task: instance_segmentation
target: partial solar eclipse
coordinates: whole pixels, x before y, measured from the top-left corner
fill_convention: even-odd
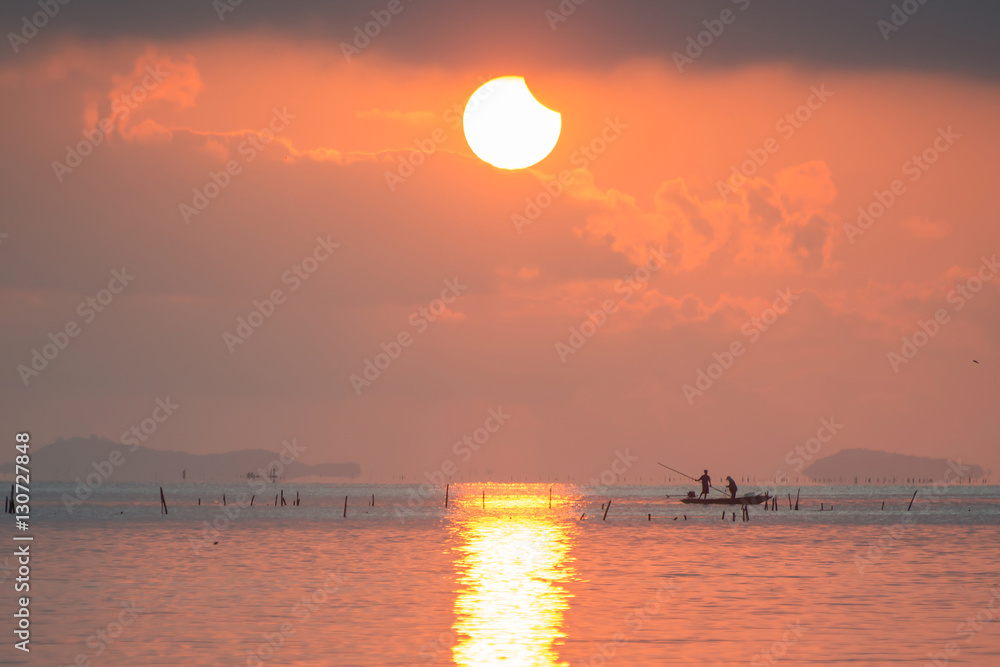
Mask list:
[[[561,114],[545,107],[534,98],[522,77],[506,76],[491,80],[476,90],[467,104],[463,118],[464,132],[469,146],[479,158],[496,167],[504,169],[523,169],[538,163],[550,153],[557,143],[561,129]]]

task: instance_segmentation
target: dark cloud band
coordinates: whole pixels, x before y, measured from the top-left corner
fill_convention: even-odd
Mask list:
[[[237,0],[173,0],[169,3],[152,0],[16,0],[0,5],[0,24],[14,48],[0,48],[0,60],[8,62],[33,51],[41,52],[58,34],[97,39],[124,37],[169,39],[266,31],[339,47],[341,42],[350,43],[358,29],[381,16],[391,16],[391,23],[382,23],[377,41],[366,52],[408,61],[439,64],[451,62],[545,62],[561,65],[613,66],[628,58],[650,57],[668,60],[700,40],[704,52],[696,59],[698,68],[742,66],[785,60],[806,66],[871,69],[890,68],[952,72],[994,79],[1000,72],[1000,42],[994,38],[1000,19],[1000,4],[986,0],[843,0],[834,3],[817,0],[716,0],[709,2],[634,0],[512,0],[488,3],[423,0],[375,0],[371,2],[348,2]],[[24,43],[18,38],[38,27],[38,34]],[[32,23],[32,17],[44,10],[50,15]],[[729,11],[734,20],[719,21]]]

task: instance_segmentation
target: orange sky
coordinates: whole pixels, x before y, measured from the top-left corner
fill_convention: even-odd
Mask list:
[[[212,453],[251,446],[274,449],[288,436],[307,444],[306,461],[356,460],[367,475],[420,477],[452,459],[465,479],[492,475],[597,475],[626,447],[638,459],[627,475],[658,475],[655,460],[730,474],[770,474],[830,416],[845,425],[819,455],[854,446],[959,459],[997,469],[1000,282],[986,277],[981,290],[959,298],[952,293],[1000,251],[989,183],[1000,144],[995,128],[1000,99],[996,82],[952,72],[805,64],[786,58],[678,71],[667,55],[638,54],[603,65],[500,58],[424,62],[377,50],[348,62],[336,46],[270,33],[244,32],[96,40],[55,33],[24,56],[2,62],[4,220],[0,240],[0,297],[5,315],[2,421],[33,431],[36,442],[94,433],[117,439],[167,395],[182,406],[147,442],[151,447]],[[538,100],[563,115],[557,148],[534,168],[509,173],[484,164],[466,146],[459,121],[465,101],[487,77],[523,75]],[[253,334],[230,351],[223,337],[277,288],[286,298]],[[77,308],[124,266],[136,278],[90,321]],[[73,320],[82,330],[36,377],[18,369]],[[350,379],[403,332],[413,340],[359,393]],[[466,462],[452,448],[501,408],[512,415]],[[913,358],[895,368],[889,357],[942,308],[947,316]],[[103,123],[114,130],[70,171],[52,165]],[[319,238],[339,245],[299,286],[285,273],[315,251]],[[736,343],[744,350],[700,395],[687,389]],[[228,184],[195,216],[183,209],[229,163]],[[386,177],[430,139],[435,147],[403,182],[388,186]],[[610,300],[615,307],[582,346],[567,354],[578,328]],[[897,179],[895,202],[859,234],[857,211],[887,197]],[[725,191],[734,167],[757,155],[747,183]],[[431,307],[448,280],[464,286],[442,311]],[[797,297],[768,325],[769,307],[787,291]],[[573,170],[561,194],[548,197],[562,170]],[[270,125],[275,140],[253,139]],[[147,99],[128,108],[134,90]]]

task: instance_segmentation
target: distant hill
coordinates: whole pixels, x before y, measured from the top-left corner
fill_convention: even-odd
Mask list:
[[[948,481],[957,481],[960,473],[964,479],[983,477],[986,473],[980,466],[963,463],[960,468],[961,473],[954,471],[952,467],[959,467],[957,461],[950,465],[948,459],[923,457],[863,449],[846,449],[832,455],[819,459],[804,470],[804,474],[815,480],[845,480],[876,478],[894,478],[898,481],[913,479],[928,481],[944,481],[946,474]]]
[[[74,481],[96,471],[95,464],[105,472],[113,470],[110,474],[101,474],[110,481],[133,482],[180,482],[186,469],[186,481],[228,482],[247,478],[248,473],[266,472],[274,461],[278,460],[280,453],[260,449],[232,451],[220,454],[194,454],[180,451],[156,450],[140,446],[135,448],[95,436],[88,438],[57,439],[53,444],[38,448],[31,447],[30,468],[33,480],[50,481]],[[360,475],[360,464],[351,462],[310,465],[295,461],[284,466],[282,478],[321,477],[356,478]],[[0,464],[0,473],[13,475],[14,462]],[[286,460],[296,458],[299,454],[286,453]]]

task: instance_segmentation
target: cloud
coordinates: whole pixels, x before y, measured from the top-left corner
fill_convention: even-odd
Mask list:
[[[585,200],[598,203],[600,211],[589,215],[581,232],[596,242],[607,242],[612,249],[623,253],[636,263],[644,262],[649,247],[664,246],[677,254],[676,270],[693,271],[714,265],[724,272],[767,267],[793,273],[803,270],[814,271],[828,265],[836,216],[830,211],[837,194],[829,167],[821,161],[814,161],[780,171],[772,184],[761,178],[753,179],[728,202],[716,197],[703,198],[691,192],[682,178],[664,182],[656,191],[652,211],[637,205],[635,198],[614,190],[594,194],[593,182],[582,196]]]
[[[915,238],[925,240],[930,240],[944,238],[948,236],[951,230],[949,225],[941,221],[933,221],[929,218],[925,216],[915,216],[902,221],[901,226],[905,229]]]
[[[75,42],[65,42],[52,50],[43,60],[26,63],[26,67],[6,69],[0,76],[0,81],[8,87],[29,86],[40,80],[52,82],[63,81],[72,74],[79,80],[86,82],[80,92],[82,103],[82,129],[92,133],[97,130],[111,141],[119,137],[126,141],[170,138],[170,130],[152,117],[166,109],[182,110],[193,107],[204,85],[192,56],[177,58],[159,55],[153,46],[147,45],[142,53],[131,57],[128,69],[121,71],[117,68],[119,58],[106,52],[88,51]]]
[[[611,3],[585,3],[554,28],[545,11],[559,12],[559,3],[516,0],[502,3],[444,2],[405,6],[354,60],[378,58],[440,66],[456,61],[527,66],[534,61],[570,66],[613,67],[639,58],[655,58],[672,63],[672,53],[685,50],[689,39],[706,30],[705,22],[716,20],[721,10],[681,1],[633,0]],[[893,5],[850,0],[834,3],[803,3],[796,0],[754,0],[745,6],[742,0],[732,5],[738,18],[705,48],[689,71],[790,61],[813,67],[947,71],[995,79],[1000,72],[1000,50],[992,29],[1000,17],[1000,7],[988,2],[937,2],[924,4],[886,39],[878,22],[891,20]],[[357,28],[373,20],[368,6],[301,0],[280,3],[242,3],[221,22],[210,3],[188,0],[171,3],[169,11],[127,0],[102,0],[89,3],[86,11],[63,10],[15,56],[10,49],[0,52],[5,60],[32,56],[61,34],[98,42],[116,39],[184,40],[270,32],[294,40],[325,44],[340,53],[340,42],[351,44]],[[5,2],[0,9],[0,22],[15,30],[34,4]]]

